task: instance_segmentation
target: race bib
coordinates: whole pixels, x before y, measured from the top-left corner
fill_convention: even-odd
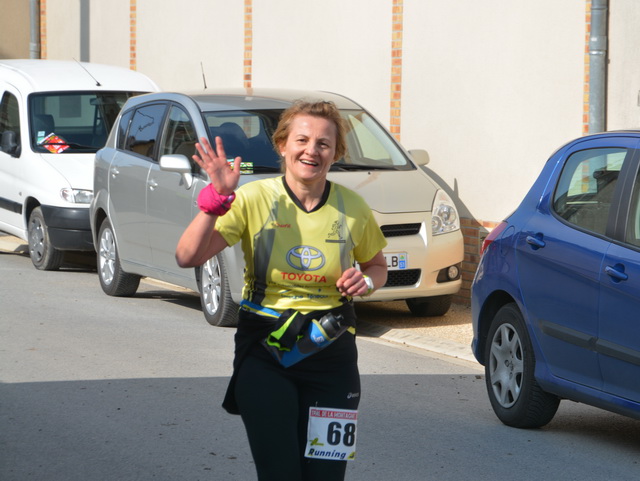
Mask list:
[[[319,459],[343,461],[350,461],[355,459],[356,450],[357,410],[351,410],[328,408],[310,407],[306,450],[305,457]]]

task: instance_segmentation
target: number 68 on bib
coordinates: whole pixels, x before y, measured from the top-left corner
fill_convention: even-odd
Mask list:
[[[355,459],[356,449],[357,411],[331,408],[310,407],[306,450],[305,457],[310,458],[341,461],[350,461]]]

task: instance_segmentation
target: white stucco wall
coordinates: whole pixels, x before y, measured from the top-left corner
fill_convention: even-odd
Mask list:
[[[242,1],[216,0],[137,0],[138,69],[157,81],[164,90],[190,90],[203,88],[203,69],[208,88],[235,86],[242,88],[244,44],[244,6]]]
[[[431,156],[428,168],[454,196],[463,216],[497,222],[515,208],[536,177],[549,155],[561,144],[582,134],[585,66],[585,0],[540,0],[519,3],[511,0],[450,0],[446,1],[404,0],[401,142],[408,148],[425,148]],[[388,128],[390,119],[392,0],[253,0],[252,25],[252,86],[329,90],[342,93],[363,104]],[[243,0],[137,0],[137,70],[150,76],[165,90],[203,88],[202,67],[209,88],[244,86],[245,6]],[[90,61],[129,67],[129,0],[51,0],[47,0],[47,50],[49,58],[80,58],[80,6],[90,1]],[[608,87],[608,129],[639,126],[640,64],[637,60],[640,49],[640,0],[610,0],[610,57]]]
[[[0,58],[4,59],[13,58],[30,58],[31,53],[30,50],[31,33],[30,26],[30,4],[24,0],[3,0],[2,4],[2,15],[0,15]]]
[[[99,0],[92,0],[90,6],[90,53],[92,62],[129,68],[129,54],[130,50],[129,35],[129,0],[111,0],[107,2]],[[49,5],[51,0],[46,0]]]
[[[47,35],[46,40],[47,58],[65,60],[81,60],[80,55],[80,4],[78,0],[48,0],[47,4],[46,19],[46,27]]]
[[[609,95],[607,109],[607,130],[613,130],[631,128],[640,128],[640,0],[610,0],[609,34],[608,90],[617,94]]]
[[[500,0],[485,0],[481,2],[458,1],[450,2],[405,2],[405,22],[403,78],[402,141],[407,148],[426,148],[432,160],[428,166],[455,192],[463,215],[486,220],[500,220],[514,209],[535,179],[547,158],[560,143],[581,134],[584,65],[585,7],[583,0],[538,0],[534,2],[507,2]]]
[[[389,117],[389,98],[391,31],[392,13],[390,0],[278,0],[267,2],[254,0],[253,67],[253,87],[268,87],[305,88],[338,92],[363,104],[382,122],[388,125]]]

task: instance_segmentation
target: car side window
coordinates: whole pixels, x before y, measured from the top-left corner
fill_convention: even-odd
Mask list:
[[[20,135],[20,125],[19,108],[17,98],[9,92],[5,92],[0,101],[0,150],[15,157],[19,157],[21,144]]]
[[[190,118],[184,110],[174,105],[170,109],[168,117],[164,127],[160,149],[160,155],[175,154],[185,155],[192,165],[192,169],[195,173],[196,165],[192,158],[196,152],[195,145],[197,141],[197,137],[194,125]]]
[[[159,137],[160,129],[166,108],[166,104],[153,104],[143,106],[137,109],[133,114],[125,144],[125,149],[134,153],[151,158],[155,156],[156,145]]]
[[[629,212],[629,218],[627,224],[627,230],[625,240],[629,244],[640,247],[640,172],[635,181]]]
[[[123,113],[120,119],[118,125],[116,149],[124,149],[127,142],[127,137],[126,137],[130,122],[133,114],[133,110],[129,110],[128,112]]]
[[[566,162],[554,194],[553,208],[558,215],[567,221],[581,228],[600,234],[605,234],[612,198],[621,168],[628,153],[627,149],[621,148],[602,148],[576,152],[569,157]]]

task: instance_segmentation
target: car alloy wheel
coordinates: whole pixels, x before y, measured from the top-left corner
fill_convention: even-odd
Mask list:
[[[98,265],[100,277],[105,285],[110,285],[113,281],[115,258],[115,242],[113,238],[113,235],[110,229],[106,229],[101,232],[98,254]]]
[[[97,260],[98,273],[101,286],[104,292],[109,295],[126,297],[134,295],[139,285],[141,277],[137,275],[129,274],[125,272],[121,269],[116,242],[109,220],[105,219],[102,223],[100,227],[98,239]]]
[[[484,358],[486,385],[491,404],[498,418],[506,425],[522,428],[532,428],[544,426],[551,421],[558,408],[560,400],[557,396],[543,391],[534,376],[535,368],[535,358],[524,320],[516,304],[507,304],[498,311],[491,324],[488,335]]]
[[[222,254],[218,254],[210,259],[200,267],[198,281],[200,292],[201,303],[205,318],[209,324],[223,327],[237,325],[237,315],[238,305],[233,301],[228,284],[226,270]]]
[[[514,327],[510,324],[504,324],[500,325],[496,331],[492,341],[489,362],[489,366],[491,381],[491,386],[494,396],[502,408],[509,408],[513,406],[521,393],[523,376],[523,351],[520,339]]]

